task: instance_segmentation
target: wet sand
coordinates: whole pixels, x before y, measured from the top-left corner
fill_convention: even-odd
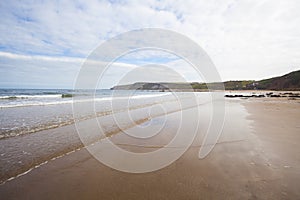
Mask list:
[[[198,155],[200,145],[203,139],[203,135],[208,125],[207,121],[209,117],[203,112],[200,131],[191,148],[179,159],[167,167],[155,172],[140,174],[131,174],[117,171],[102,164],[90,155],[87,150],[83,149],[49,162],[33,170],[29,173],[7,182],[0,186],[1,199],[300,199],[300,149],[299,145],[300,139],[300,101],[258,99],[260,100],[226,100],[226,120],[222,135],[214,149],[206,158],[199,160]],[[121,134],[117,134],[112,140],[127,149],[129,144],[136,145],[138,141],[130,141]],[[178,120],[175,114],[170,114],[166,134],[177,128]],[[145,147],[135,146],[134,151],[145,151]],[[152,140],[152,144],[160,140]]]

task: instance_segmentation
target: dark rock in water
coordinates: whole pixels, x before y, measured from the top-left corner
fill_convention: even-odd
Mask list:
[[[5,99],[9,100],[13,100],[18,98],[16,96],[12,96]]]
[[[236,98],[243,97],[243,95],[225,95],[225,97],[230,98]]]
[[[26,97],[18,97],[14,96],[10,96],[8,97],[0,98],[0,100],[11,100],[22,99],[26,99]]]
[[[69,98],[73,97],[73,94],[62,94],[62,98]]]
[[[261,98],[265,97],[265,95],[255,95],[255,98]]]
[[[298,95],[289,95],[290,98],[300,98],[300,96]]]
[[[270,95],[270,97],[282,97],[279,95]]]
[[[240,98],[245,96],[242,95],[225,95],[225,97],[232,98]]]
[[[264,95],[225,95],[225,97],[230,98],[253,98],[251,97],[256,98],[262,98],[266,96]]]

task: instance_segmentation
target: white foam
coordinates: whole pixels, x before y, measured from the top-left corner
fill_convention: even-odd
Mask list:
[[[52,94],[50,95],[18,95],[4,96],[0,96],[0,99],[7,99],[9,100],[10,98],[23,99],[30,99],[45,98],[61,98],[62,94]]]
[[[56,101],[31,101],[27,99],[24,101],[13,101],[1,105],[1,101],[0,104],[0,108],[13,108],[17,107],[36,106],[56,105],[61,104],[69,104],[78,102],[101,101],[110,101],[114,99],[116,100],[121,99],[138,99],[149,98],[165,96],[170,95],[170,93],[165,93],[161,94],[153,94],[135,95],[127,97],[122,96],[118,97],[100,97],[81,99],[75,97],[74,99],[66,100],[64,99]],[[53,99],[53,95],[40,95],[41,96],[36,98],[40,98],[43,96],[43,98],[48,99],[44,96],[52,96]],[[56,99],[58,96],[60,99],[61,95],[56,95]],[[0,98],[4,99],[4,96]],[[27,96],[25,95],[20,95],[23,96]]]

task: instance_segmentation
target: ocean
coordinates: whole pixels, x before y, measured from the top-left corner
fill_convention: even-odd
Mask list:
[[[73,99],[72,96],[79,93],[77,91],[66,89],[0,89],[0,139],[12,137],[58,127],[74,123],[74,118],[72,108]],[[113,93],[113,91],[108,89],[104,89],[100,90],[96,90],[93,99],[97,104],[97,109],[98,116],[102,112],[107,112],[110,106],[112,97],[116,99],[124,97],[131,93],[132,98],[143,97],[154,97],[163,95],[159,92],[153,92],[137,91],[133,92],[125,91],[121,91]]]
[[[176,93],[152,91],[118,91],[112,90],[80,91],[57,89],[0,89],[0,184],[19,176],[27,173],[33,169],[52,160],[75,151],[84,147],[82,140],[79,136],[75,125],[75,121],[85,124],[85,131],[92,137],[88,138],[89,144],[102,138],[97,133],[88,123],[96,119],[100,123],[104,131],[108,135],[120,133],[121,131],[138,125],[155,127],[155,118],[161,116],[176,112],[180,115],[180,111],[211,102],[210,93],[202,93],[180,92]],[[85,104],[92,101],[93,106],[86,109]],[[82,109],[74,113],[76,106]]]

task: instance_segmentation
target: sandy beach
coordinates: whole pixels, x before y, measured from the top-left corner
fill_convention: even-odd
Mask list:
[[[300,136],[300,104],[299,100],[275,99],[241,99],[226,100],[226,117],[223,132],[217,144],[211,153],[205,159],[198,159],[198,153],[203,137],[203,133],[207,128],[208,117],[203,113],[200,130],[193,144],[183,156],[167,167],[154,172],[138,174],[123,173],[110,168],[102,164],[97,160],[84,148],[46,163],[19,177],[0,185],[0,191],[1,199],[300,199],[300,193],[299,187],[300,181],[300,150],[299,146]],[[118,133],[110,139],[124,149],[140,152],[151,151],[162,146],[164,140],[157,138],[151,141],[152,148],[140,144],[139,141],[126,139],[123,133]],[[174,113],[169,115],[165,131],[167,136],[178,126],[178,119]],[[157,117],[158,124],[161,117]]]
[[[0,0],[0,200],[169,200],[300,200],[300,4],[300,0],[274,0],[252,1],[248,0],[202,1],[189,0],[179,1],[148,0],[144,1],[117,0],[67,1],[10,1]]]

